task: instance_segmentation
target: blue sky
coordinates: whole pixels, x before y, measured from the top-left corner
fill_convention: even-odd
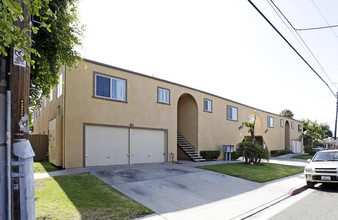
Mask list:
[[[285,108],[292,110],[296,119],[308,118],[323,123],[328,123],[334,131],[335,109],[336,99],[326,86],[281,38],[246,0],[174,0],[170,1],[152,0],[80,0],[79,8],[82,23],[86,25],[87,32],[83,40],[83,56],[89,59],[160,78],[198,89],[257,108],[277,114]],[[327,82],[333,91],[337,92],[336,85],[331,83],[338,83],[338,64],[336,60],[338,56],[338,28],[316,31],[298,32],[316,56],[326,71],[329,79],[302,45],[300,39],[286,27],[271,7],[269,1],[255,0],[253,1],[284,35],[301,53]],[[275,0],[274,2],[285,14],[296,28],[303,28],[338,24],[337,3],[333,0]]]

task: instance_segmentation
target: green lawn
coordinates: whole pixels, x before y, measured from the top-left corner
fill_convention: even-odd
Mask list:
[[[82,173],[84,174],[69,175],[45,178],[35,180],[35,197],[36,219],[132,219],[153,213],[151,210],[138,203],[114,189],[90,173]]]
[[[45,173],[59,170],[59,168],[55,166],[48,162],[34,162],[33,167],[34,165],[34,173]]]
[[[244,163],[227,163],[229,164],[224,164],[205,166],[197,167],[204,169],[221,173],[257,182],[261,183],[270,181],[300,173],[304,171],[304,168],[300,167],[290,166],[275,164],[267,163],[263,163],[260,165],[252,166],[254,165],[248,165]]]
[[[312,159],[313,157],[313,155],[297,155],[299,156],[295,156],[291,158],[300,159],[307,160],[308,159]]]

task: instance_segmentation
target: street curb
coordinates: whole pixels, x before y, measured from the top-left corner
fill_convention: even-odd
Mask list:
[[[291,188],[288,193],[267,203],[253,209],[247,212],[233,218],[231,219],[233,220],[237,220],[241,219],[241,220],[249,218],[257,214],[258,213],[263,211],[277,204],[290,197],[298,194],[306,190],[307,188],[307,186],[302,184],[302,185],[299,186],[294,188]]]
[[[307,188],[307,186],[306,185],[303,185],[299,186],[295,188],[291,188],[288,193],[288,195],[293,196],[298,194],[306,190]]]

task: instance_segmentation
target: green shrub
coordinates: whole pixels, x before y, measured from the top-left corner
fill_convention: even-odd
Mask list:
[[[239,157],[244,156],[242,154],[237,151],[235,151],[231,153],[231,160],[237,160]]]
[[[213,151],[209,150],[211,151],[200,151],[200,155],[205,159],[208,160],[217,160],[220,155],[220,151],[215,150]]]
[[[314,155],[316,152],[317,151],[313,149],[313,147],[307,145],[307,146],[304,147],[304,152],[307,153],[309,154],[307,155]]]
[[[236,150],[239,154],[244,156],[245,162],[245,163],[250,164],[258,165],[261,161],[261,159],[265,159],[269,160],[269,151],[265,148],[264,150],[263,146],[260,145],[256,143],[254,145],[252,142],[248,141],[245,141],[238,144],[237,143],[237,148]]]
[[[282,149],[284,150],[271,150],[270,152],[272,157],[280,156],[283,155],[291,153],[292,152],[286,149]]]

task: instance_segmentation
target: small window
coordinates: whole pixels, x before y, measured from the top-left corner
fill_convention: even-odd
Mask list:
[[[57,98],[58,98],[62,95],[63,89],[63,82],[62,73],[59,77],[59,82],[57,86],[56,97]]]
[[[126,80],[105,76],[99,75],[95,75],[95,95],[96,97],[100,97],[121,101],[126,101]]]
[[[53,98],[53,89],[51,89],[49,96],[49,97],[48,101],[51,102]]]
[[[96,94],[94,95],[98,96],[110,98],[111,94],[110,90],[111,88],[110,84],[111,82],[110,78],[108,77],[101,76],[97,75],[96,78]]]
[[[238,109],[236,107],[228,106],[227,107],[227,119],[230,120],[237,121],[238,119]]]
[[[207,99],[204,99],[204,111],[207,112],[212,112],[212,101]]]
[[[274,126],[274,118],[269,116],[268,116],[267,120],[268,118],[267,125],[268,127],[273,128]]]
[[[298,132],[302,132],[302,125],[300,124],[298,124]]]
[[[43,97],[43,108],[46,108],[46,99],[47,98]]]
[[[280,119],[280,127],[284,127],[284,120],[282,119]]]
[[[291,128],[294,129],[294,122],[291,122]]]
[[[159,103],[170,104],[170,90],[162,88],[158,88],[158,101]]]

